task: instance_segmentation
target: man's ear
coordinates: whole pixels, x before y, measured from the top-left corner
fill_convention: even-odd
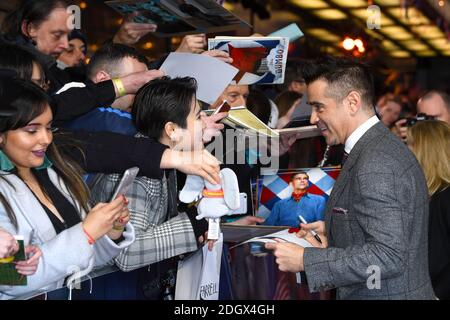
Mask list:
[[[167,122],[164,127],[164,131],[166,135],[170,138],[171,141],[175,142],[179,141],[179,138],[178,127],[175,123],[171,122]]]
[[[346,102],[348,106],[351,113],[352,114],[356,114],[362,106],[361,104],[362,102],[360,93],[356,91],[352,91],[347,95],[346,100]]]
[[[95,83],[98,83],[104,81],[111,80],[111,76],[105,71],[104,70],[99,70],[95,76]]]
[[[33,24],[28,22],[29,21],[23,20],[21,26],[21,31],[23,35],[32,39],[36,38],[37,34],[37,31]]]

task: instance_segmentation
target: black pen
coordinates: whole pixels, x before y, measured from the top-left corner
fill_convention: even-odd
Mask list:
[[[322,242],[319,236],[315,231],[311,229],[310,231],[311,233],[317,241],[321,244],[322,244]],[[308,224],[304,218],[300,215],[298,217],[303,224]]]

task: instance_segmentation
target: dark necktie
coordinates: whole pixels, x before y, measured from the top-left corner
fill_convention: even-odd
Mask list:
[[[344,166],[344,164],[346,161],[349,155],[348,153],[344,151],[344,152],[341,162],[341,166]]]

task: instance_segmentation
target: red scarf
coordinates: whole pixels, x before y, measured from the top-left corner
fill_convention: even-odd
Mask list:
[[[297,202],[301,200],[300,199],[306,194],[306,191],[297,193],[294,191],[292,194],[292,196],[293,200]]]

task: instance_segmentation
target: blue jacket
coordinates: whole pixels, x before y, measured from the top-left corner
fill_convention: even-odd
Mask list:
[[[299,227],[300,221],[298,217],[300,214],[309,223],[324,219],[325,198],[321,196],[307,193],[298,202],[293,200],[292,196],[277,202],[272,209],[271,213],[268,218],[264,221],[264,225],[284,226]]]
[[[104,131],[113,132],[130,136],[134,136],[137,132],[137,131],[132,122],[130,113],[109,107],[105,108],[101,107],[102,108],[97,108],[69,122],[65,126],[66,128],[74,130],[85,130],[91,132],[97,132]]]

